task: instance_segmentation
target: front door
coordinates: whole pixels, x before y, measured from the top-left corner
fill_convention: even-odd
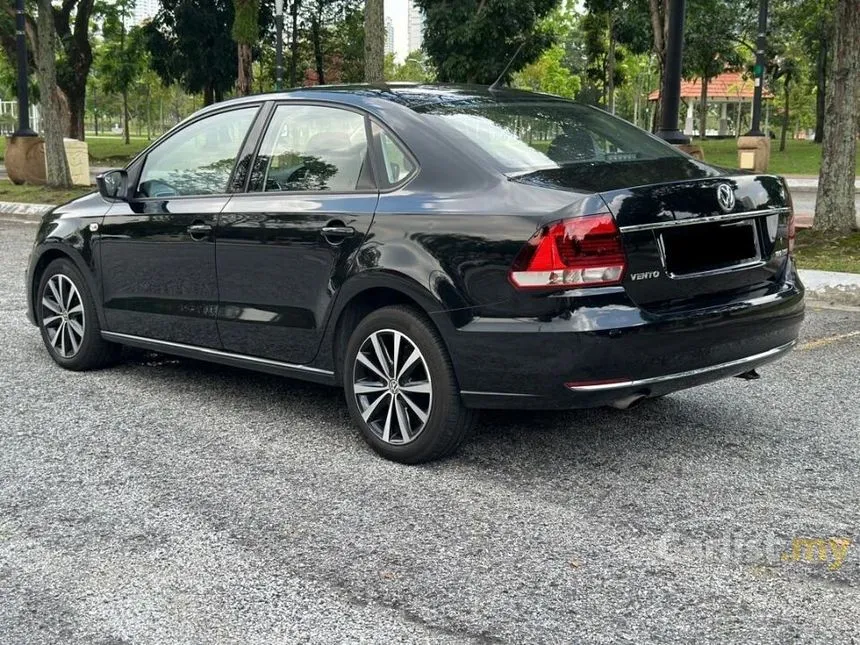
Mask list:
[[[361,113],[330,106],[295,103],[276,105],[251,171],[247,193],[233,196],[221,216],[218,232],[217,268],[220,298],[218,327],[225,350],[299,364],[312,361],[319,347],[329,306],[372,221],[378,198],[371,168],[368,141],[369,123]]]
[[[216,321],[218,298],[216,271],[215,234],[219,214],[229,200],[228,187],[237,156],[259,106],[251,106],[204,116],[176,132],[149,152],[138,169],[129,169],[130,181],[137,181],[132,200],[112,206],[101,227],[101,249],[104,308],[108,331],[199,346],[220,347]]]

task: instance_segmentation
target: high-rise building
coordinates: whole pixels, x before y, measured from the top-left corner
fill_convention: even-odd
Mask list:
[[[425,23],[425,19],[423,14],[419,7],[415,4],[413,0],[408,0],[408,49],[410,53],[421,48],[423,44],[423,36]]]
[[[392,19],[389,17],[385,19],[385,43],[384,50],[385,54],[391,54],[395,52],[394,37],[394,25]]]
[[[137,0],[133,12],[130,22],[131,25],[138,25],[153,18],[159,10],[159,0]]]

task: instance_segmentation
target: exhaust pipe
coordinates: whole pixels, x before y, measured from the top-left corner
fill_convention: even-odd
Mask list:
[[[645,394],[638,393],[630,395],[612,402],[609,405],[615,409],[624,410],[630,409],[647,397]]]

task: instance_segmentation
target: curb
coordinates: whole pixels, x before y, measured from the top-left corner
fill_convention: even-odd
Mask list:
[[[860,307],[860,274],[850,273],[800,269],[798,272],[806,290],[806,298],[812,302],[836,305],[845,305],[855,307]]]
[[[12,216],[16,219],[23,219],[29,221],[37,222],[41,221],[43,215],[56,207],[55,205],[51,205],[0,201],[0,215],[5,215]]]

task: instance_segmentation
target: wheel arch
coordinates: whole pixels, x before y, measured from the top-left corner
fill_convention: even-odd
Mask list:
[[[37,290],[45,271],[52,262],[59,259],[65,259],[71,261],[81,274],[86,282],[92,296],[101,328],[105,330],[105,323],[101,298],[101,293],[91,268],[80,254],[67,245],[58,243],[48,243],[38,248],[35,253],[32,262],[31,278],[29,286],[30,294],[30,309],[29,313],[33,320],[38,323],[37,310],[38,295]]]
[[[401,275],[381,272],[377,275],[362,277],[362,273],[344,284],[339,293],[316,363],[326,362],[332,365],[337,385],[342,385],[342,367],[343,357],[351,332],[360,321],[370,313],[382,307],[399,304],[414,307],[437,331],[450,354],[448,337],[455,329],[454,323],[442,305],[431,292],[413,280]]]

